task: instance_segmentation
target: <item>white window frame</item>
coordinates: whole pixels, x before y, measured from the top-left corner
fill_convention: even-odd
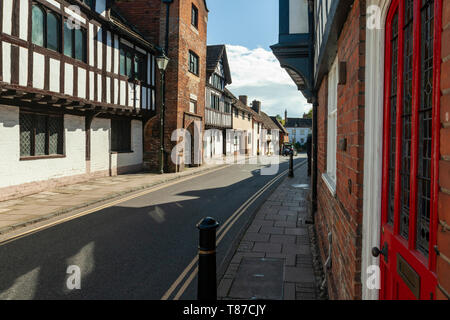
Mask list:
[[[336,57],[328,75],[328,99],[327,132],[327,164],[326,173],[321,174],[323,179],[333,195],[336,195],[336,163],[337,141],[337,122],[338,80],[338,58]]]

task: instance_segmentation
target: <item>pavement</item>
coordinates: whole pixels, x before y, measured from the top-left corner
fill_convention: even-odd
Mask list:
[[[320,297],[318,278],[313,262],[312,246],[310,242],[312,229],[304,222],[309,219],[307,200],[310,190],[310,181],[307,175],[307,165],[303,165],[295,170],[294,178],[285,177],[284,180],[258,210],[235,251],[228,267],[219,283],[218,290],[218,298],[228,300],[252,299],[261,300],[314,300]]]
[[[82,183],[73,184],[44,191],[39,193],[0,202],[0,235],[4,234],[23,227],[53,218],[60,215],[134,192],[146,189],[172,181],[204,172],[224,167],[226,165],[216,165],[212,164],[193,168],[187,168],[180,172],[176,173],[168,173],[163,175],[154,173],[125,174],[113,177],[107,177],[89,180]]]

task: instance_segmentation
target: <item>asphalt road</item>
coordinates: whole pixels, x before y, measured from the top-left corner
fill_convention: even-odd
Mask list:
[[[262,176],[259,171],[262,165],[233,165],[233,166],[187,180],[85,216],[75,219],[0,245],[0,299],[160,299],[197,254],[198,232],[195,226],[204,216],[211,216],[223,223],[249,198],[275,176]],[[251,205],[228,232],[219,245],[217,259],[219,270],[234,240],[253,213],[277,185],[279,180]],[[68,268],[72,265],[79,266],[81,273],[81,289],[67,289]],[[196,277],[179,298],[183,299],[196,299]],[[288,162],[280,164],[280,173],[288,168]],[[295,164],[305,160],[297,157]]]

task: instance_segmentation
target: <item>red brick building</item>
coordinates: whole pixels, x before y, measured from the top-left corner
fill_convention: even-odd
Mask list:
[[[280,0],[280,16],[287,15],[288,27],[280,25],[280,43],[273,47],[275,53],[314,108],[313,135],[314,163],[312,207],[330,299],[448,299],[450,290],[450,149],[445,141],[450,138],[450,111],[449,107],[450,81],[450,2],[443,0],[363,0],[309,1],[303,9],[310,23],[303,26],[291,23],[295,1]],[[292,47],[297,49],[298,60],[292,59]],[[314,66],[314,71],[304,66],[307,60]]]
[[[165,151],[165,171],[173,171],[177,168],[170,159],[171,152],[176,143],[171,141],[171,136],[173,131],[180,128],[187,129],[194,137],[194,121],[201,121],[203,131],[204,123],[206,68],[208,7],[205,0],[175,0],[170,4],[169,15],[168,56],[170,60],[166,72],[166,104],[164,133]],[[165,49],[166,45],[166,22],[167,4],[160,0],[135,0],[131,1],[120,0],[115,3],[119,6],[125,17],[134,23],[148,39]],[[144,131],[144,165],[151,170],[159,168],[160,124],[160,119],[157,115],[146,124]],[[158,97],[156,106],[160,107],[160,97]],[[197,157],[201,159],[201,154]]]

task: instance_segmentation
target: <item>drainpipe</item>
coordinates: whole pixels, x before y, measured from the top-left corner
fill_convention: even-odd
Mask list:
[[[314,97],[313,104],[313,131],[312,136],[313,134],[312,141],[313,144],[312,149],[313,149],[312,168],[312,209],[311,213],[312,217],[312,223],[315,223],[315,216],[317,209],[317,185],[318,179],[317,181],[318,170],[317,166],[318,146],[318,129],[317,131],[318,121],[317,119],[318,115],[318,104],[317,97]]]

